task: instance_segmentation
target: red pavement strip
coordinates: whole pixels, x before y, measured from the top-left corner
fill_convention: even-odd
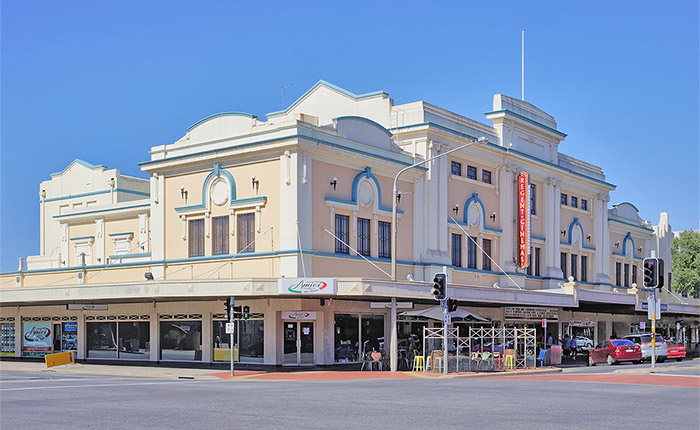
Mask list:
[[[222,379],[268,380],[284,380],[307,381],[336,380],[352,380],[375,379],[406,379],[429,378],[431,379],[444,378],[444,375],[435,373],[415,372],[369,372],[347,371],[320,371],[298,372],[267,372],[245,371],[235,371],[232,377],[229,372],[213,373],[209,373],[204,376],[213,376]]]
[[[503,379],[539,380],[544,381],[564,381],[583,382],[606,383],[632,384],[670,386],[700,388],[700,378],[696,377],[665,375],[643,374],[605,374],[583,375],[551,374],[549,375],[530,375],[499,377],[495,378]]]

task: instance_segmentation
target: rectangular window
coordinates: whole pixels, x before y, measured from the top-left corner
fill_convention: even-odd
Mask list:
[[[454,175],[461,176],[461,163],[454,161],[452,161],[451,164],[451,173]]]
[[[624,264],[624,285],[625,287],[629,287],[629,264]]]
[[[581,282],[587,282],[587,256],[581,256]]]
[[[212,221],[213,227],[213,255],[228,254],[229,252],[229,216],[222,216],[220,217],[214,217]]]
[[[577,208],[578,204],[578,201],[577,197],[573,196],[571,196],[571,207],[576,208]]]
[[[461,257],[461,252],[462,236],[459,234],[454,234],[454,232],[451,236],[451,243],[452,265],[460,268],[462,266]]]
[[[378,258],[391,258],[391,245],[390,241],[391,235],[391,222],[378,221]]]
[[[568,199],[568,198],[567,194],[561,193],[560,199],[560,203],[563,205],[567,205]]]
[[[578,256],[574,254],[571,254],[571,276],[573,276],[574,280],[578,280],[578,269],[577,271],[578,266],[577,262]]]
[[[530,184],[530,214],[532,215],[536,215],[536,188],[535,184]]]
[[[533,252],[533,247],[530,247],[530,258],[529,263],[526,269],[526,271],[527,275],[532,276],[533,270],[533,264],[532,260]]]
[[[473,166],[467,166],[467,177],[470,179],[476,180],[477,170],[477,168]]]
[[[492,182],[491,177],[491,172],[487,170],[483,170],[482,168],[482,182],[489,184],[493,183]]]
[[[349,254],[349,249],[347,245],[349,238],[349,216],[336,214],[335,217],[335,236],[337,237],[335,241],[335,253]]]
[[[491,271],[491,240],[487,239],[483,239],[482,242],[483,253],[482,260],[482,270]]]
[[[189,220],[189,256],[192,257],[200,256],[204,256],[204,219],[198,219],[194,220]]]
[[[238,252],[255,252],[255,247],[254,243],[255,237],[255,213],[247,213],[237,215],[238,221]]]
[[[468,259],[467,266],[469,268],[475,269],[477,266],[476,261],[477,263],[477,259],[476,248],[477,250],[475,239],[468,235],[468,244],[467,255]]]
[[[638,266],[634,265],[632,267],[632,284],[637,283],[637,267]]]
[[[534,254],[535,272],[535,276],[541,276],[540,267],[540,253],[541,249],[539,248],[534,248],[535,253]]]
[[[563,275],[564,279],[568,279],[567,270],[567,253],[561,253],[560,260],[561,268]]]
[[[617,262],[616,264],[615,262],[615,271],[616,281],[615,285],[617,286],[621,286],[621,263]]]
[[[587,200],[583,199],[581,199],[581,205],[580,209],[587,211]]]
[[[357,221],[357,247],[358,253],[362,255],[369,256],[370,254],[370,219],[358,218]]]

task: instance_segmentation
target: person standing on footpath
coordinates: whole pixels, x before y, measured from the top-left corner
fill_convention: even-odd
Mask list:
[[[575,337],[572,337],[571,340],[570,348],[571,350],[571,355],[574,360],[576,359],[577,353],[577,341]]]
[[[562,347],[563,347],[563,355],[564,357],[568,357],[570,355],[571,341],[568,334],[565,334]]]

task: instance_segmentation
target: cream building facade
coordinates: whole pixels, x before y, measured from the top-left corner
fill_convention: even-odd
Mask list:
[[[600,168],[559,152],[566,135],[558,130],[555,118],[527,102],[495,94],[488,125],[421,101],[396,106],[385,91],[357,95],[322,80],[286,109],[268,114],[265,121],[244,112],[214,114],[190,126],[182,138],[171,144],[151,147],[150,160],[139,164],[148,179],[125,177],[117,171],[78,160],[40,185],[41,236],[40,255],[21,260],[17,271],[0,275],[1,318],[4,355],[33,356],[64,349],[75,349],[79,359],[169,361],[216,363],[230,359],[224,300],[230,297],[250,310],[249,318],[236,321],[234,360],[265,365],[324,365],[361,362],[364,351],[387,350],[395,320],[400,342],[442,322],[401,315],[391,303],[407,303],[418,309],[436,305],[430,294],[434,273],[446,271],[449,297],[457,299],[460,307],[489,321],[453,324],[463,332],[470,326],[538,327],[538,343],[544,340],[541,318],[549,318],[548,333],[554,336],[584,335],[595,341],[637,330],[646,317],[647,292],[639,289],[642,259],[654,253],[666,259],[666,272],[670,272],[670,226],[664,213],[657,227],[641,219],[632,203],[608,206],[612,186]],[[681,337],[691,349],[697,345],[700,299],[680,298],[663,288],[662,334]],[[530,266],[517,267],[517,175],[524,171],[530,175]],[[487,145],[472,145],[404,172],[398,183],[397,226],[392,226],[392,184],[398,171],[482,137],[489,139]],[[392,227],[396,228],[397,280],[390,279]],[[48,330],[52,339],[37,339]]]

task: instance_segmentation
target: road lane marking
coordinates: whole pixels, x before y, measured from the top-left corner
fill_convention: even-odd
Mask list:
[[[78,388],[110,387],[125,386],[157,385],[182,383],[209,382],[213,381],[194,381],[172,380],[174,381],[151,382],[120,384],[95,384],[73,385],[53,386],[31,387],[4,388],[0,388],[0,392],[14,391],[33,390],[64,389],[69,388],[71,389]]]

